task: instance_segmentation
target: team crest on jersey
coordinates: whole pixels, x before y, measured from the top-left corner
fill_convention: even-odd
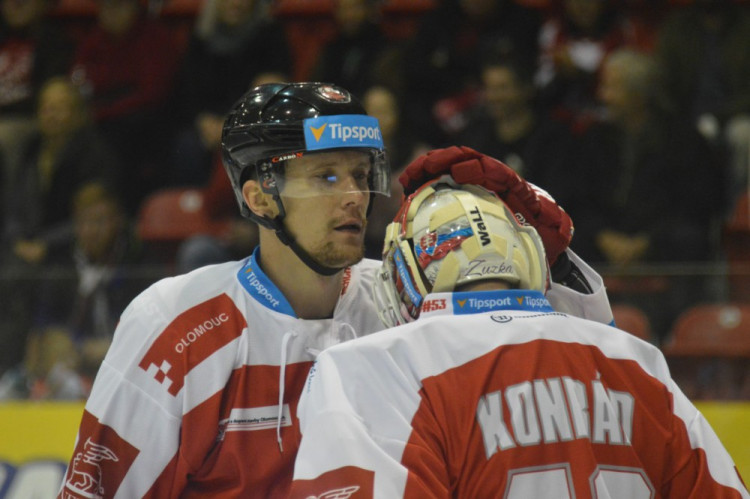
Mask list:
[[[351,101],[351,97],[349,93],[341,89],[334,87],[330,85],[322,85],[315,89],[315,92],[326,100],[331,102],[342,103],[347,103]]]
[[[87,439],[81,452],[77,453],[72,464],[72,470],[65,484],[66,489],[82,496],[96,498],[105,496],[105,491],[101,484],[102,480],[102,470],[100,464],[105,461],[111,461],[115,462],[119,461],[117,455],[110,449],[103,445],[97,444]]]
[[[228,295],[221,294],[185,311],[175,318],[159,335],[139,363],[139,367],[166,389],[174,397],[183,386],[187,374],[196,366],[229,343],[236,340],[247,326],[245,318]]]

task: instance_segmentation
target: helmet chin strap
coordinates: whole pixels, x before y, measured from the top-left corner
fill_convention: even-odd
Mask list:
[[[290,247],[297,257],[312,270],[317,273],[324,276],[331,276],[345,269],[347,267],[331,267],[323,265],[318,262],[305,250],[298,244],[292,235],[288,233],[283,223],[286,213],[277,187],[275,181],[268,183],[264,191],[271,195],[277,205],[279,212],[275,218],[253,214],[251,218],[260,224],[274,231],[278,239],[284,244]],[[370,192],[366,216],[369,217],[373,207],[373,194]],[[265,176],[270,179],[273,179],[267,172],[260,176]]]
[[[283,223],[283,215],[279,215],[275,219],[269,220],[267,226],[273,230],[280,241],[284,244],[290,247],[297,257],[311,269],[318,274],[325,276],[331,276],[345,269],[347,267],[331,267],[325,266],[313,259],[311,255],[300,246],[293,237],[286,230]],[[369,217],[373,207],[373,195],[371,192],[365,217]],[[285,213],[279,197],[276,200],[282,214]]]
[[[284,244],[290,247],[297,257],[311,269],[318,274],[325,276],[331,276],[347,268],[343,267],[338,268],[325,266],[314,260],[310,254],[302,248],[286,230],[279,216],[272,220],[272,228],[280,241]]]

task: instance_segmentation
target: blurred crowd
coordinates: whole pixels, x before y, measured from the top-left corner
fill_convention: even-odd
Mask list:
[[[383,230],[399,205],[400,188],[394,179],[411,158],[431,148],[460,143],[500,159],[553,196],[571,214],[577,229],[571,248],[591,264],[615,271],[609,287],[611,301],[629,301],[644,309],[654,324],[655,342],[661,343],[678,313],[694,303],[720,297],[723,289],[708,277],[616,279],[645,265],[688,265],[724,262],[722,230],[750,183],[750,3],[727,0],[422,0],[203,0],[191,15],[164,16],[170,1],[91,0],[93,15],[64,15],[56,0],[0,0],[0,333],[0,398],[79,398],[85,395],[122,310],[154,277],[133,269],[168,263],[167,272],[185,272],[199,265],[248,255],[258,239],[253,225],[241,219],[219,157],[223,115],[250,85],[268,81],[328,80],[351,90],[380,122],[394,175],[391,200],[378,199],[368,227],[367,256],[379,259]],[[212,217],[229,221],[225,233],[187,237],[168,262],[156,257],[135,229],[144,201],[159,190],[188,187],[200,190]]]

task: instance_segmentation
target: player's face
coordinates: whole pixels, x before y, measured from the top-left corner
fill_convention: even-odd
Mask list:
[[[286,212],[285,226],[300,245],[317,261],[325,266],[342,267],[356,263],[363,258],[367,208],[369,201],[367,179],[370,169],[370,158],[368,153],[356,151],[311,154],[291,161],[287,165],[285,176],[289,185],[280,191]],[[306,187],[311,195],[299,195]]]

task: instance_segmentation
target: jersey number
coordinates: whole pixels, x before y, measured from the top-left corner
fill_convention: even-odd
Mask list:
[[[552,465],[517,469],[509,472],[507,485],[503,499],[519,499],[531,497],[542,499],[570,499],[576,497],[569,463],[561,463]],[[655,497],[655,490],[644,471],[636,468],[609,466],[599,466],[588,479],[592,498],[608,498],[651,499]]]

